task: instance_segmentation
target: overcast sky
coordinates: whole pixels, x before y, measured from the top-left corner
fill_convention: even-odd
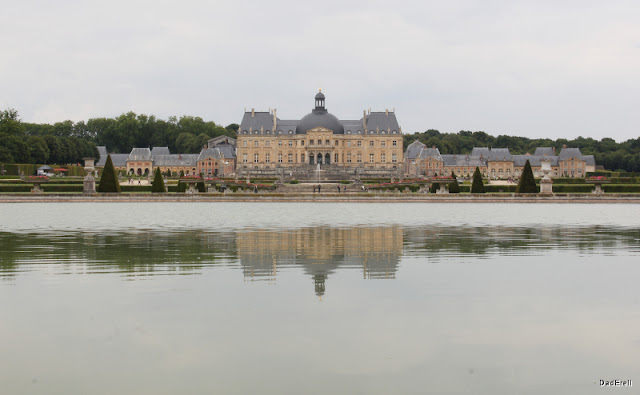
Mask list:
[[[0,17],[0,109],[16,108],[24,122],[51,122],[116,116],[129,111],[162,117],[192,115],[224,125],[240,121],[245,108],[260,110],[277,108],[280,119],[299,119],[312,109],[315,92],[322,87],[329,111],[342,119],[360,119],[363,109],[381,110],[394,109],[405,134],[434,128],[446,133],[467,130],[532,137],[611,137],[619,141],[640,137],[640,2],[607,0],[545,1],[401,1],[299,0],[139,1],[24,0],[4,3]]]

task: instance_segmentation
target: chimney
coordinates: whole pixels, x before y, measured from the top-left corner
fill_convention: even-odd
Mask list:
[[[562,149],[566,149],[567,148],[566,144],[563,144]]]
[[[277,127],[276,112],[277,111],[274,107],[273,112],[273,130],[275,134],[275,132]]]
[[[366,120],[367,116],[366,110],[363,110],[363,126],[365,133],[367,128],[367,124]]]
[[[436,149],[436,146],[434,145],[433,144],[432,149]]]
[[[251,117],[254,117],[255,112],[254,109],[255,108],[252,108],[251,113]]]
[[[385,112],[388,117],[389,114],[389,110],[387,109],[386,108]]]
[[[555,147],[556,146],[552,147],[552,150],[555,155],[556,150]]]

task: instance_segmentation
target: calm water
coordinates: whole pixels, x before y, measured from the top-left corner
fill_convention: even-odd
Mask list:
[[[0,204],[0,392],[10,394],[203,394],[215,393],[285,394],[402,394],[409,393],[484,394],[564,394],[637,393],[640,382],[640,207],[636,205],[402,204],[157,203],[69,204]],[[593,383],[602,379],[634,379],[634,388],[604,389]]]

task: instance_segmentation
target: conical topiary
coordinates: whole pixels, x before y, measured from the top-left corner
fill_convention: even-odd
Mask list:
[[[516,189],[516,193],[538,193],[538,188],[535,181],[529,160],[527,160],[520,178],[518,185]]]
[[[152,185],[152,193],[163,193],[165,192],[165,188],[164,181],[159,168],[156,168],[156,170],[154,178]]]
[[[96,192],[107,193],[117,193],[121,192],[120,187],[112,161],[110,155],[108,155],[98,187]]]
[[[480,172],[479,167],[476,167],[476,169],[474,172],[473,176],[473,180],[471,188],[471,193],[485,193],[485,191],[481,173]]]
[[[452,172],[451,174],[452,180],[449,184],[449,189],[448,187],[449,193],[460,193],[460,189],[455,175],[453,171]]]

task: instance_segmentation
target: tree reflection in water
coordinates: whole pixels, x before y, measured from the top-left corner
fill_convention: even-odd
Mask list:
[[[222,265],[241,268],[245,279],[252,281],[275,281],[279,271],[301,268],[313,281],[316,293],[321,296],[325,291],[325,281],[338,270],[360,270],[364,279],[394,279],[403,256],[420,257],[427,260],[438,260],[468,256],[489,257],[496,255],[537,255],[552,249],[570,249],[582,254],[606,254],[608,250],[623,248],[639,251],[640,230],[594,226],[584,227],[493,227],[435,226],[409,227],[393,226],[337,228],[323,226],[284,230],[255,229],[232,232],[216,232],[195,230],[176,232],[85,233],[52,233],[30,234],[0,233],[0,278],[10,280],[32,265],[55,265],[57,271],[63,273],[121,273],[126,280],[159,274],[199,274],[204,268]]]

